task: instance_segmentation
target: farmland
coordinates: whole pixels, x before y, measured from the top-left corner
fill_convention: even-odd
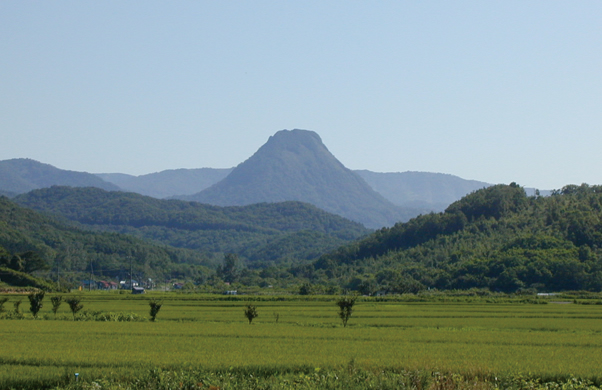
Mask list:
[[[243,314],[246,299],[196,295],[157,294],[150,296],[164,301],[156,322],[74,321],[67,305],[63,304],[55,321],[48,298],[36,321],[26,312],[24,320],[0,319],[0,387],[75,386],[72,376],[77,371],[80,375],[79,387],[97,380],[126,382],[155,375],[158,369],[171,373],[198,373],[191,383],[202,377],[227,372],[242,376],[260,372],[282,375],[327,377],[324,373],[349,372],[350,365],[367,375],[374,372],[408,373],[454,373],[464,378],[477,378],[488,383],[498,377],[510,378],[519,376],[559,380],[574,377],[600,382],[602,335],[602,305],[537,304],[510,302],[463,301],[429,302],[359,300],[347,327],[343,328],[334,303],[336,297],[284,298],[255,298],[259,315],[250,326]],[[83,318],[91,313],[130,313],[148,319],[149,297],[135,297],[130,295],[84,293],[82,297],[85,313],[79,315]],[[216,377],[205,382],[235,389],[233,384]],[[22,310],[27,310],[25,297],[10,296],[4,310],[10,310],[12,301],[24,299]]]

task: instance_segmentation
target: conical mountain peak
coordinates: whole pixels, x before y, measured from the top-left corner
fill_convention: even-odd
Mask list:
[[[251,157],[236,167],[224,180],[197,194],[186,198],[192,200],[221,206],[238,205],[266,202],[279,202],[293,200],[307,202],[328,211],[362,223],[366,226],[375,228],[390,225],[402,219],[406,219],[400,209],[375,192],[360,176],[348,169],[330,153],[316,132],[296,129],[294,130],[283,130],[276,133]]]

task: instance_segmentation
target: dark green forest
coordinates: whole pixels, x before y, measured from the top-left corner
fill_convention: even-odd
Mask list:
[[[133,193],[110,192],[95,188],[76,188],[55,186],[30,192],[16,197],[15,202],[36,210],[61,216],[96,230],[124,233],[174,247],[193,249],[216,262],[221,262],[225,253],[236,253],[249,268],[262,268],[272,265],[294,265],[316,259],[321,255],[370,232],[360,224],[323,211],[309,204],[299,202],[263,203],[245,206],[221,207],[180,200],[161,200]]]
[[[4,197],[0,197],[0,267],[11,269],[18,272],[31,273],[68,284],[81,279],[82,273],[87,274],[93,272],[97,277],[124,278],[129,277],[130,263],[132,264],[134,278],[162,278],[167,272],[177,277],[196,279],[201,279],[209,274],[209,267],[216,266],[209,259],[199,252],[191,250],[158,245],[131,236],[115,233],[93,232],[80,229],[66,221],[60,221],[53,217],[43,215],[19,205]]]
[[[576,185],[567,186],[547,197],[537,196],[527,197],[522,187],[513,183],[509,185],[498,185],[477,191],[452,204],[442,213],[423,215],[404,223],[380,230],[365,238],[323,256],[312,265],[294,268],[292,274],[305,277],[317,284],[335,283],[365,294],[371,294],[379,291],[395,293],[414,292],[430,288],[443,290],[480,288],[503,292],[581,290],[601,291],[602,284],[602,186]]]

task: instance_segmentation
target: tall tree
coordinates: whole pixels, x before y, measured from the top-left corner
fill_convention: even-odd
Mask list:
[[[356,300],[356,296],[348,297],[341,297],[336,303],[339,307],[339,316],[343,323],[344,327],[346,327],[348,321],[352,314],[354,305]]]
[[[229,253],[225,255],[223,263],[217,270],[218,276],[225,282],[229,283],[233,283],[237,281],[240,275],[240,262],[236,254]]]

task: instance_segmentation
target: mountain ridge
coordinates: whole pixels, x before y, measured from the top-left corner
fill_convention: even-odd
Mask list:
[[[433,211],[444,211],[447,206],[472,192],[492,185],[492,184],[474,180],[466,180],[454,175],[440,173],[411,171],[399,172],[387,172],[383,173],[366,170],[355,170],[373,189],[381,194],[387,199],[398,206],[407,207],[424,208]]]
[[[95,187],[110,191],[120,190],[119,187],[111,183],[107,182],[95,175],[85,172],[72,171],[59,169],[49,164],[42,163],[32,159],[21,158],[0,161],[0,191],[6,194],[17,193],[24,193],[35,189],[49,187],[53,185],[67,185],[75,187]]]
[[[138,176],[116,173],[102,173],[96,175],[106,181],[114,184],[126,191],[138,193],[144,195],[162,199],[178,195],[191,195],[201,191],[220,181],[224,178],[231,172],[233,168],[201,168],[189,169],[181,168],[179,169],[172,169]]]
[[[46,188],[52,185],[68,185],[76,187],[90,186],[113,191],[124,190],[161,199],[182,199],[199,201],[219,205],[239,205],[254,202],[278,202],[288,200],[298,200],[311,203],[325,210],[363,223],[370,228],[378,228],[407,220],[420,214],[443,211],[448,205],[469,193],[492,184],[473,180],[466,180],[450,174],[423,172],[388,172],[382,173],[365,170],[349,170],[329,152],[317,132],[295,129],[277,132],[251,157],[234,168],[223,168],[173,169],[137,176],[118,173],[106,173],[90,174],[85,172],[67,171],[29,159],[17,159],[0,161],[0,193],[10,198],[33,189]],[[220,194],[229,185],[229,195]],[[324,166],[331,167],[316,175]],[[250,162],[260,162],[249,168]],[[550,191],[541,191],[542,196]]]

